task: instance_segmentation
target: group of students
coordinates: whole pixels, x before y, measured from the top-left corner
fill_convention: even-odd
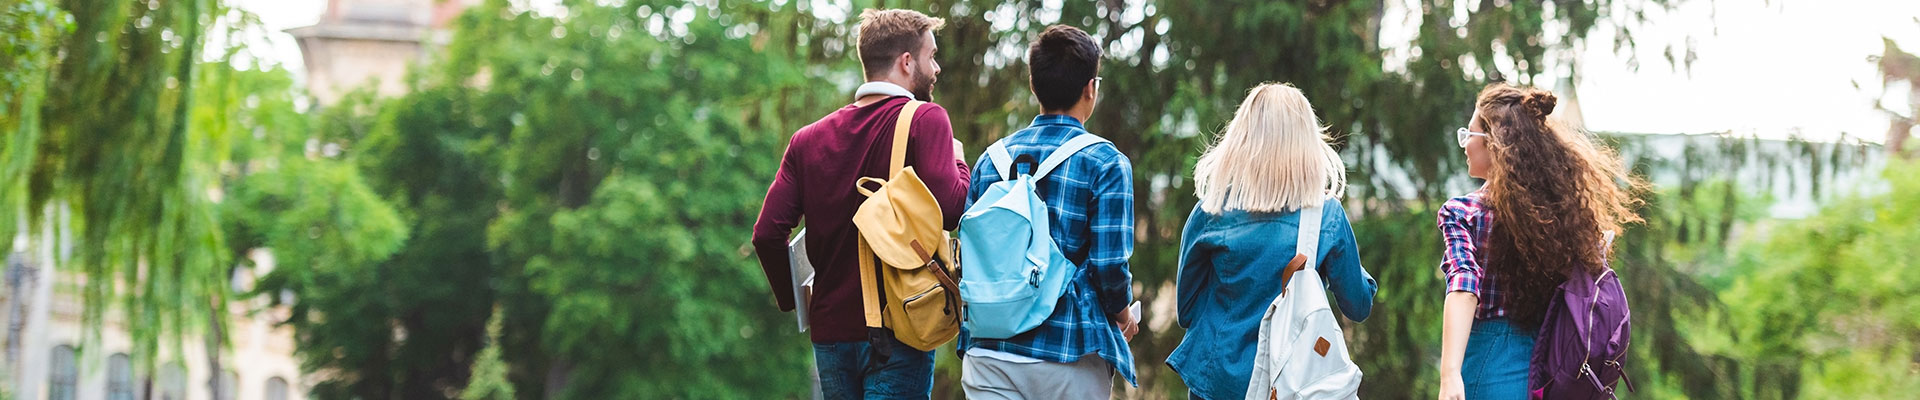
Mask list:
[[[786,240],[803,221],[808,230],[806,252],[817,273],[807,303],[820,389],[827,399],[929,398],[935,352],[904,344],[892,330],[872,324],[872,278],[861,258],[871,256],[853,219],[870,194],[855,184],[896,175],[900,154],[938,205],[944,230],[963,229],[961,219],[995,184],[1015,179],[995,157],[1042,160],[1066,144],[1099,138],[1084,126],[1098,101],[1103,50],[1089,34],[1067,25],[1050,26],[1032,42],[1027,53],[1028,83],[1042,110],[1029,126],[1002,138],[974,164],[966,161],[945,109],[930,101],[940,68],[934,58],[942,20],[909,10],[868,10],[861,15],[857,46],[867,82],[857,89],[853,101],[793,134],[753,230],[753,243],[781,310],[795,309]],[[1556,98],[1546,91],[1495,84],[1481,92],[1468,125],[1453,133],[1472,177],[1486,180],[1486,186],[1443,204],[1437,220],[1446,250],[1439,256],[1445,287],[1440,399],[1527,399],[1536,328],[1570,266],[1604,265],[1613,231],[1634,220],[1632,181],[1617,158],[1583,134],[1548,122]],[[1248,399],[1263,316],[1291,279],[1290,260],[1305,254],[1318,261],[1311,267],[1348,320],[1364,321],[1371,313],[1378,284],[1362,265],[1352,228],[1339,199],[1346,185],[1345,166],[1302,92],[1286,83],[1253,87],[1218,140],[1201,155],[1193,176],[1199,200],[1183,229],[1177,280],[1177,320],[1186,336],[1166,361],[1199,399]],[[1137,385],[1129,341],[1140,328],[1129,261],[1136,239],[1133,171],[1128,156],[1104,139],[1076,147],[1031,186],[1047,210],[1038,222],[1074,270],[1052,310],[1038,326],[1002,339],[959,333],[956,353],[963,358],[961,384],[970,399],[1109,398],[1115,374]],[[1308,250],[1297,244],[1303,221],[1319,221],[1316,247]],[[961,259],[956,274],[982,268]],[[1324,210],[1324,217],[1303,218],[1302,210]]]

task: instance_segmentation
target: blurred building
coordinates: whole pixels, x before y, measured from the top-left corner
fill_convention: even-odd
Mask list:
[[[404,76],[409,66],[423,60],[430,54],[429,49],[444,39],[444,27],[464,9],[478,3],[478,0],[328,0],[327,9],[318,24],[286,30],[297,39],[302,52],[307,74],[306,79],[308,92],[322,105],[332,104],[346,93],[369,84],[377,84],[375,91],[381,95],[395,95],[406,91]]]
[[[274,325],[289,316],[285,307],[268,307],[266,298],[234,298],[225,322],[228,347],[219,350],[221,367],[217,373],[210,366],[205,338],[196,336],[183,339],[178,349],[163,344],[157,354],[136,354],[128,326],[117,310],[107,311],[100,327],[83,324],[83,304],[78,290],[87,277],[66,269],[50,267],[72,255],[69,212],[57,207],[47,210],[47,223],[32,233],[24,225],[6,257],[4,287],[0,292],[0,343],[4,343],[4,358],[0,358],[0,380],[14,400],[123,400],[146,399],[185,400],[304,400],[311,384],[300,370],[291,328]],[[404,75],[409,66],[422,60],[445,36],[441,28],[477,0],[327,0],[327,8],[317,25],[287,30],[299,42],[305,61],[307,90],[322,107],[354,89],[373,83],[381,96],[404,93]],[[237,268],[229,279],[236,293],[250,290],[255,275],[272,270],[274,263],[270,250],[260,249],[248,254],[257,269]],[[149,357],[157,362],[151,372],[135,366]],[[222,388],[216,399],[214,385]]]
[[[297,400],[306,398],[290,328],[274,325],[288,316],[285,307],[268,308],[265,299],[233,299],[223,325],[230,345],[219,350],[221,366],[217,375],[210,366],[204,336],[185,337],[177,349],[163,342],[157,354],[139,354],[134,348],[129,328],[117,309],[107,311],[100,326],[85,325],[79,288],[86,277],[65,268],[49,268],[57,260],[71,259],[72,251],[66,212],[58,210],[40,232],[15,238],[14,249],[28,249],[12,253],[6,258],[5,290],[0,292],[0,318],[8,322],[0,337],[5,346],[7,390],[15,399],[34,400],[108,399],[226,400],[230,399]],[[250,288],[252,274],[238,268],[232,279],[236,293]],[[250,257],[270,270],[272,256],[259,251]],[[145,359],[155,360],[153,371],[135,367]],[[221,386],[221,394],[215,397],[212,384]],[[88,342],[87,335],[98,335]]]

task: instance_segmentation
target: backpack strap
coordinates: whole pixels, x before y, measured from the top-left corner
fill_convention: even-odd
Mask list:
[[[877,258],[864,238],[856,237],[860,272],[860,279],[865,325],[869,327],[884,327],[884,316],[882,308],[882,297]],[[886,179],[889,179],[903,169],[913,118],[919,107],[926,103],[911,99],[901,111],[896,122],[890,164]],[[856,182],[856,189],[865,194],[871,194],[860,183],[874,178],[863,178]]]
[[[879,269],[876,256],[872,251],[865,239],[856,236],[859,271],[865,327],[884,328],[884,321],[881,303],[882,302],[878,277]]]
[[[897,118],[896,123],[889,169],[886,177],[889,179],[905,167],[905,160],[912,122],[917,111],[925,102],[914,100],[910,100],[904,107]]]
[[[1299,211],[1299,226],[1297,240],[1297,253],[1306,257],[1306,262],[1303,270],[1311,270],[1317,268],[1318,244],[1321,234],[1324,209],[1319,203],[1303,208]]]
[[[1002,180],[1012,180],[1017,177],[1010,175],[1014,173],[1012,166],[1013,158],[1006,148],[1005,140],[1001,140],[994,143],[986,149],[985,153]]]
[[[1031,176],[1036,181],[1044,178],[1054,169],[1080,151],[1095,144],[1111,143],[1106,139],[1090,133],[1083,133],[1069,140],[1051,153],[1039,165]]]

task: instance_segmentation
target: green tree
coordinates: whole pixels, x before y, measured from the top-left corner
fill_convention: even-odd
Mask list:
[[[387,314],[389,305],[384,296],[371,296],[368,289],[384,289],[380,284],[392,275],[381,268],[381,262],[396,253],[406,240],[407,227],[400,215],[362,182],[353,166],[338,161],[286,158],[273,170],[254,173],[238,184],[234,197],[224,205],[233,221],[228,227],[238,249],[271,248],[276,267],[260,279],[254,294],[268,296],[274,305],[289,305],[292,314],[286,322],[301,333],[295,337],[306,368],[315,369],[323,364],[318,359],[370,357],[366,353],[381,351],[384,347],[341,339],[366,330],[392,331],[389,320],[374,317]],[[317,385],[314,392],[323,396],[337,396],[332,386]],[[294,298],[282,297],[282,293],[296,294]]]
[[[229,138],[196,125],[193,117],[204,33],[227,10],[210,0],[152,2],[68,0],[64,1],[7,1],[0,4],[6,26],[4,112],[0,122],[6,134],[0,179],[7,180],[0,198],[5,204],[3,232],[14,233],[16,217],[24,215],[31,233],[45,226],[62,232],[54,237],[29,236],[32,245],[71,246],[75,253],[58,255],[55,267],[89,276],[77,291],[84,302],[83,324],[99,327],[109,309],[121,311],[134,339],[134,354],[151,355],[164,343],[171,345],[188,334],[218,329],[216,316],[226,316],[226,258],[209,192],[220,188],[215,172]],[[55,243],[65,233],[74,238],[68,243]],[[97,340],[98,331],[88,331],[85,340]],[[153,364],[151,357],[142,357],[145,367]]]
[[[468,385],[461,393],[460,398],[464,400],[510,400],[516,398],[514,386],[508,381],[506,369],[510,366],[503,359],[499,343],[504,313],[496,311],[488,325],[488,346],[481,351],[472,366],[473,376]]]
[[[1745,242],[1730,263],[1729,282],[1716,288],[1727,307],[1723,317],[1734,329],[1730,338],[1706,337],[1702,340],[1715,356],[1743,361],[1732,377],[1738,396],[1746,398],[1899,398],[1920,389],[1920,318],[1920,276],[1912,266],[1920,236],[1920,181],[1900,178],[1920,171],[1920,164],[1896,161],[1884,171],[1890,189],[1883,193],[1852,197],[1832,204],[1813,217],[1776,226],[1763,239]]]
[[[308,118],[296,111],[291,76],[285,71],[237,62],[239,31],[258,28],[258,20],[213,0],[135,1],[4,1],[4,83],[0,146],[4,233],[13,234],[17,215],[35,232],[51,229],[54,236],[28,235],[34,246],[75,249],[75,255],[56,255],[55,266],[87,277],[77,291],[84,304],[82,326],[103,327],[106,312],[119,312],[132,337],[137,369],[153,370],[163,346],[179,356],[180,340],[195,334],[205,339],[210,369],[222,370],[231,262],[253,247],[273,246],[286,268],[269,275],[269,285],[315,279],[316,265],[353,267],[386,257],[406,237],[398,216],[361,184],[356,170],[337,161],[304,157],[299,149],[309,134]],[[225,34],[228,47],[208,53],[204,37]],[[96,341],[101,329],[84,330],[85,341]]]
[[[488,239],[524,287],[504,289],[535,306],[507,306],[508,318],[539,328],[507,356],[518,365],[546,365],[539,375],[515,378],[515,387],[570,398],[635,397],[739,398],[793,395],[806,388],[804,376],[771,376],[748,371],[805,369],[805,352],[765,352],[766,346],[805,349],[797,335],[772,335],[788,326],[766,300],[757,266],[740,252],[766,183],[788,131],[817,113],[802,107],[834,93],[812,84],[806,65],[793,62],[782,43],[796,40],[762,4],[701,5],[696,3],[642,2],[613,7],[568,1],[565,19],[511,13],[504,2],[492,2],[468,14],[449,60],[454,82],[484,68],[488,91],[512,117],[499,159],[506,201]],[[462,40],[484,41],[484,46],[463,47]],[[659,367],[698,364],[702,369]]]
[[[291,289],[315,315],[352,315],[371,322],[316,318],[301,330],[309,369],[347,371],[315,386],[318,397],[441,398],[466,385],[470,361],[485,343],[485,324],[497,303],[503,328],[495,345],[517,396],[734,398],[795,395],[806,387],[804,375],[764,375],[749,371],[805,369],[800,335],[774,335],[790,325],[767,304],[757,268],[739,252],[785,135],[832,89],[817,86],[807,64],[792,62],[784,44],[805,42],[790,26],[795,14],[757,4],[727,4],[722,10],[675,2],[636,2],[615,7],[567,1],[562,17],[532,13],[501,0],[480,5],[458,19],[443,59],[409,76],[410,94],[389,100],[348,101],[322,111],[319,140],[342,145],[374,189],[399,207],[413,234],[401,250],[377,267],[380,279],[319,281]],[[305,293],[361,293],[359,298],[309,296]],[[768,346],[742,346],[747,339],[773,341]],[[404,340],[394,331],[438,341]],[[710,369],[662,367],[699,364]]]
[[[311,371],[338,371],[313,386],[312,395],[323,398],[447,398],[466,387],[472,358],[484,345],[485,326],[491,311],[494,260],[485,249],[485,225],[493,214],[499,188],[488,175],[488,131],[473,124],[482,111],[463,111],[466,90],[456,88],[445,90],[417,90],[413,95],[388,100],[376,99],[369,90],[356,92],[317,113],[318,128],[309,140],[324,153],[327,147],[339,149],[338,166],[364,176],[365,188],[352,181],[355,190],[366,190],[375,198],[351,207],[377,210],[380,204],[393,208],[398,231],[406,237],[404,244],[383,252],[391,257],[364,257],[347,264],[327,263],[303,264],[278,281],[273,275],[262,281],[262,291],[289,290],[297,300],[292,324],[298,329],[303,366]]]
[[[69,16],[58,7],[39,1],[7,1],[0,10],[0,32],[6,32],[0,39],[0,101],[0,133],[0,152],[5,161],[0,164],[0,182],[4,182],[4,190],[0,190],[0,204],[6,204],[8,211],[0,214],[0,233],[11,239],[18,226],[16,208],[24,207],[27,176],[33,169],[33,162],[40,130],[40,107],[45,98],[45,82],[52,66],[51,57],[55,52],[59,37],[72,29]]]
[[[852,53],[853,15],[867,7],[907,7],[947,18],[936,98],[951,111],[958,136],[977,152],[1037,112],[1023,83],[1025,42],[1044,25],[1062,21],[1090,29],[1109,50],[1101,106],[1089,123],[1135,160],[1141,235],[1133,265],[1146,303],[1170,298],[1180,220],[1194,203],[1186,179],[1207,136],[1225,122],[1247,88],[1264,81],[1291,81],[1308,93],[1354,167],[1350,198],[1365,262],[1383,283],[1374,320],[1352,327],[1357,359],[1368,372],[1367,397],[1430,397],[1438,351],[1439,287],[1433,207],[1472,186],[1446,133],[1466,119],[1476,90],[1492,79],[1551,86],[1589,30],[1611,28],[1630,38],[1644,8],[1672,6],[1671,1],[1418,2],[1419,29],[1409,43],[1381,43],[1383,2],[1065,2],[1057,10],[1035,1],[853,1],[848,9],[824,10],[804,1],[568,1],[536,13],[501,0],[480,4],[459,18],[444,53],[408,77],[409,94],[388,100],[351,100],[322,109],[316,140],[339,145],[375,193],[397,208],[409,237],[390,259],[368,258],[378,279],[312,280],[290,288],[314,315],[355,315],[356,321],[313,317],[304,322],[302,352],[310,369],[334,371],[314,392],[324,398],[445,398],[478,384],[470,360],[496,357],[519,398],[796,398],[806,388],[807,348],[787,316],[773,311],[747,243],[749,228],[788,134],[846,101],[846,92],[861,80]],[[1605,136],[1661,187],[1642,211],[1651,221],[1623,235],[1616,262],[1640,311],[1633,378],[1656,395],[1720,398],[1747,392],[1733,382],[1752,356],[1715,347],[1737,324],[1705,320],[1726,308],[1714,287],[1733,233],[1755,222],[1772,179],[1713,178],[1724,171],[1810,171],[1815,191],[1841,167],[1860,164],[1863,145],[1801,143],[1775,146],[1728,138],[1672,138]],[[1179,397],[1186,391],[1161,361],[1182,338],[1167,316],[1155,316],[1133,344],[1146,397]],[[951,351],[942,351],[936,396],[958,397]],[[490,317],[501,321],[497,336],[486,331]]]
[[[1564,63],[1591,30],[1608,26],[1631,38],[1631,29],[1647,23],[1640,11],[1606,19],[1604,10],[1672,7],[1671,1],[1465,2],[1434,0],[1414,4],[1420,27],[1410,43],[1385,43],[1379,34],[1386,3],[1373,1],[1066,2],[1060,10],[1042,9],[1037,2],[938,1],[890,3],[886,5],[924,10],[948,18],[947,42],[942,51],[945,80],[937,94],[961,100],[948,104],[962,138],[979,148],[1025,122],[1021,117],[1038,111],[1025,93],[1021,46],[1041,27],[1053,23],[1073,24],[1094,31],[1110,54],[1103,67],[1103,101],[1089,122],[1089,129],[1110,138],[1135,161],[1140,227],[1133,268],[1146,303],[1170,297],[1177,258],[1178,228],[1195,200],[1187,183],[1195,159],[1213,131],[1224,124],[1247,89],[1267,81],[1291,82],[1305,92],[1353,165],[1348,204],[1358,215],[1369,243],[1363,258],[1383,284],[1376,315],[1398,315],[1354,326],[1356,357],[1369,376],[1368,396],[1426,396],[1435,380],[1432,365],[1438,358],[1438,317],[1440,309],[1439,280],[1432,274],[1438,248],[1431,217],[1440,200],[1470,188],[1459,154],[1445,134],[1468,118],[1474,94],[1490,80],[1549,85],[1564,75],[1545,66]],[[1150,326],[1132,343],[1148,393],[1178,397],[1186,390],[1160,363],[1182,338],[1178,327]],[[1408,52],[1404,66],[1388,67],[1387,51]],[[942,394],[957,397],[957,388],[947,387]],[[1002,19],[1014,15],[1010,28]]]

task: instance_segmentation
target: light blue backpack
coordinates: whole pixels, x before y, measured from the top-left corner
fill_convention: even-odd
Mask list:
[[[1036,193],[1036,184],[1053,170],[1082,149],[1110,141],[1089,133],[1083,133],[1057,148],[1029,174],[1018,174],[1014,168],[1016,161],[1007,151],[1004,141],[997,142],[985,151],[1002,180],[992,184],[960,219],[958,233],[962,245],[960,253],[966,264],[959,283],[960,296],[966,304],[963,323],[973,338],[1006,339],[1035,328],[1052,314],[1077,266],[1067,260],[1051,236],[1049,209]],[[1031,157],[1022,157],[1021,162],[1031,164]]]

